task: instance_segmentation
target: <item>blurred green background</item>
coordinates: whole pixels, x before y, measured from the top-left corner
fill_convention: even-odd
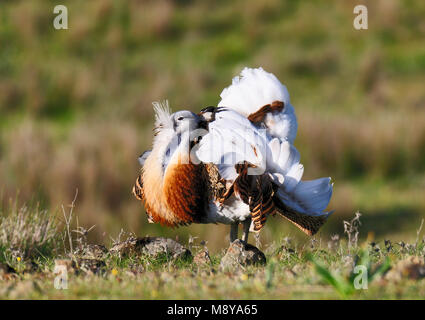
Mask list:
[[[77,187],[79,191],[76,210],[80,225],[97,225],[91,235],[93,240],[107,243],[123,229],[138,234],[177,236],[184,241],[191,234],[207,241],[212,249],[224,247],[228,226],[191,226],[173,230],[147,223],[144,210],[130,192],[139,169],[136,157],[151,145],[153,120],[152,101],[168,99],[173,110],[188,109],[195,111],[218,102],[221,91],[244,66],[261,67],[273,73],[287,86],[298,117],[299,127],[296,144],[306,169],[304,179],[330,175],[335,182],[333,198],[329,207],[336,211],[320,234],[325,237],[342,232],[342,220],[349,219],[357,209],[363,213],[361,237],[371,232],[380,238],[414,237],[425,211],[425,2],[388,0],[372,1],[282,1],[275,0],[249,1],[157,1],[69,0],[57,1],[35,0],[1,0],[0,5],[0,184],[4,203],[19,194],[19,202],[38,201],[61,217],[60,204],[70,204]],[[294,235],[303,241],[308,238],[277,217],[269,220],[262,236],[264,243]],[[353,29],[353,7],[358,4],[366,4],[369,11],[369,29],[360,31]],[[60,3],[68,7],[69,30],[55,30],[53,8]]]

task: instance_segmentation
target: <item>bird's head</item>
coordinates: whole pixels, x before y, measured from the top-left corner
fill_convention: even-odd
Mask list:
[[[174,112],[171,116],[173,127],[174,132],[178,134],[185,132],[191,132],[199,128],[199,126],[202,120],[199,116],[194,113],[190,111],[185,110],[183,111],[179,111],[175,113]]]
[[[202,127],[202,123],[206,121],[200,116],[190,111],[185,110],[172,113],[171,112],[167,101],[162,103],[154,102],[155,122],[154,134],[155,136],[153,141],[152,154],[156,157],[158,157],[159,162],[166,166],[170,160],[177,148],[182,147],[182,150],[189,151],[195,144],[199,142],[204,132],[198,132]]]
[[[155,120],[155,136],[162,133],[167,131],[174,134],[180,134],[184,132],[196,130],[201,124],[204,121],[201,117],[190,111],[185,110],[176,112],[171,114],[170,109],[168,105],[168,101],[162,103],[154,102]]]

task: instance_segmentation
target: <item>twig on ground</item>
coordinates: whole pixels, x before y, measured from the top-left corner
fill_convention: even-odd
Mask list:
[[[421,222],[419,229],[417,231],[417,235],[415,244],[415,248],[417,248],[419,241],[419,236],[423,227],[424,219],[422,219]]]
[[[357,247],[359,231],[359,227],[361,226],[360,217],[361,217],[361,213],[357,211],[354,218],[350,221],[343,221],[344,229],[344,233],[346,233],[348,238],[348,242],[349,248],[356,247]]]
[[[70,250],[70,254],[72,255],[74,251],[73,250],[72,237],[70,229],[70,225],[72,221],[73,211],[78,194],[78,189],[76,189],[75,195],[73,200],[70,206],[69,215],[67,216],[64,206],[62,204],[62,209],[65,221],[67,235],[68,235],[69,246]],[[66,248],[63,249],[66,250]]]

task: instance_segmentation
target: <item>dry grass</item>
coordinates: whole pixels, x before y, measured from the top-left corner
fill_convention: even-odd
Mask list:
[[[300,112],[298,116],[300,124],[299,134],[296,144],[300,150],[304,164],[312,177],[329,173],[336,179],[341,178],[345,180],[367,176],[380,176],[386,178],[392,178],[408,174],[420,172],[424,169],[424,156],[423,152],[425,140],[425,113],[421,111],[415,114],[403,112],[386,112],[366,111],[362,114],[348,116],[327,114],[321,115],[314,112]]]
[[[288,237],[265,245],[263,250],[266,254],[268,263],[265,267],[257,266],[250,266],[234,270],[221,271],[219,264],[224,252],[211,255],[212,264],[197,264],[189,259],[174,259],[164,256],[155,258],[133,254],[123,257],[106,254],[101,258],[105,263],[98,274],[83,270],[68,269],[68,290],[56,290],[52,284],[55,280],[53,255],[39,263],[37,269],[31,270],[16,265],[14,274],[0,274],[0,298],[5,299],[259,299],[417,299],[425,293],[424,289],[423,255],[425,251],[425,244],[421,231],[422,224],[417,231],[416,242],[411,243],[386,240],[382,241],[360,242],[354,246],[349,245],[350,237],[345,239],[335,235],[329,238],[317,237],[303,244]],[[366,290],[356,289],[354,282],[356,275],[355,268],[360,264],[368,269],[368,285]],[[206,249],[207,243],[191,238],[188,244],[191,248],[193,254]],[[359,232],[358,224],[350,231]],[[353,221],[359,222],[357,215]]]
[[[0,262],[8,259],[8,257],[23,259],[34,259],[37,257],[51,257],[54,253],[58,253],[61,247],[60,236],[55,217],[46,210],[43,210],[36,206],[31,207],[25,206],[18,208],[16,203],[0,211]]]
[[[404,4],[393,1],[369,1],[370,30],[359,33],[352,28],[353,8],[357,1],[336,2],[331,6],[326,2],[238,1],[234,2],[148,1],[133,0],[124,5],[110,0],[74,1],[68,4],[69,12],[79,12],[70,19],[70,29],[59,33],[51,27],[51,4],[42,0],[26,1],[1,1],[0,43],[5,44],[0,50],[0,183],[6,200],[19,192],[23,202],[35,197],[54,210],[71,201],[77,187],[80,191],[77,205],[82,225],[96,225],[96,238],[104,241],[103,232],[117,233],[122,226],[134,232],[167,233],[164,229],[145,224],[144,211],[131,195],[130,190],[138,171],[137,156],[151,144],[153,115],[150,101],[168,98],[174,109],[188,108],[195,111],[218,102],[220,92],[245,65],[262,66],[274,73],[288,86],[300,123],[296,144],[306,168],[305,177],[332,176],[336,183],[332,209],[338,209],[331,221],[365,207],[368,213],[389,211],[402,202],[401,216],[406,208],[419,216],[425,207],[417,190],[421,188],[425,167],[425,95],[422,87],[425,72],[423,38],[424,3]],[[193,227],[168,233],[187,237],[189,233],[200,234],[219,247],[223,244],[217,234],[225,236],[225,228]],[[380,201],[366,196],[379,185],[375,181],[380,180],[379,188],[385,189],[386,195],[378,194]]]
[[[71,201],[77,187],[80,191],[78,208],[82,223],[89,225],[97,225],[98,236],[106,230],[116,232],[122,227],[131,226],[133,232],[137,233],[140,228],[145,226],[144,211],[132,197],[130,190],[138,171],[138,165],[136,158],[140,151],[148,147],[148,142],[151,138],[151,131],[149,125],[141,131],[137,126],[127,122],[104,120],[98,123],[84,122],[75,125],[68,133],[58,138],[55,130],[48,126],[39,125],[33,122],[24,122],[4,136],[4,143],[8,148],[0,160],[0,180],[5,181],[4,194],[13,198],[15,190],[20,190],[21,199],[31,199],[35,194],[53,209]],[[425,133],[425,117],[411,116],[407,119],[394,115],[381,118],[377,115],[371,116],[356,116],[350,117],[318,115],[313,112],[299,112],[300,129],[296,144],[302,155],[302,161],[306,167],[306,178],[330,175],[337,182],[335,197],[332,204],[334,209],[338,209],[338,216],[343,216],[363,207],[366,203],[361,204],[355,199],[353,187],[346,187],[346,182],[353,178],[379,177],[386,179],[411,175],[423,168]],[[413,196],[409,203],[415,204]],[[120,225],[114,222],[121,221]]]

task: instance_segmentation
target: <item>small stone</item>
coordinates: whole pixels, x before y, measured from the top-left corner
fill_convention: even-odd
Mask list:
[[[416,280],[421,279],[425,277],[425,263],[424,258],[412,256],[404,260],[399,261],[396,265],[389,270],[385,276],[385,280],[395,281],[399,281],[405,278]]]
[[[288,279],[292,279],[296,278],[297,274],[296,272],[295,272],[291,269],[287,269],[286,271],[285,269],[284,275],[285,273],[285,278]]]
[[[4,279],[6,280],[11,278],[14,276],[16,276],[16,271],[12,267],[7,264],[3,263],[0,263],[0,279]]]
[[[263,252],[261,252],[258,248],[239,239],[238,239],[231,243],[226,253],[222,259],[219,267],[223,270],[231,268],[239,268],[240,266],[257,265],[266,265],[266,258]]]
[[[160,237],[145,237],[143,238],[131,238],[125,241],[116,244],[110,249],[110,253],[115,254],[119,254],[120,256],[133,255],[147,255],[152,257],[156,257],[162,254],[170,255],[173,259],[178,258],[187,258],[191,256],[191,252],[186,248],[179,243],[172,239]]]
[[[4,263],[0,263],[0,273],[16,273],[16,272],[12,267],[7,264]]]
[[[95,259],[78,259],[76,265],[79,270],[83,271],[87,274],[98,274],[102,273],[105,269],[106,265],[104,261]]]
[[[89,245],[85,245],[80,251],[82,252],[78,252],[77,255],[84,259],[97,259],[99,260],[103,259],[108,252],[107,248],[105,246],[101,245],[91,244],[87,244]]]
[[[194,256],[193,262],[197,265],[199,266],[209,264],[213,263],[212,262],[210,257],[208,251],[204,250],[202,250]]]
[[[302,273],[305,269],[305,265],[297,264],[290,270],[294,275],[294,276],[298,276],[296,275]]]

